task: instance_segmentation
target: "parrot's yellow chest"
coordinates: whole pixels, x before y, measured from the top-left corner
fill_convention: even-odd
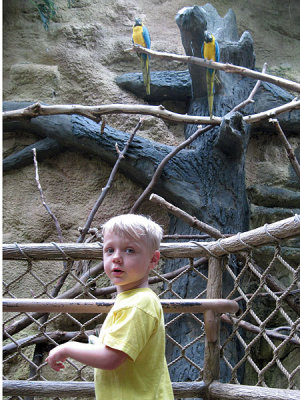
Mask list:
[[[132,38],[134,43],[140,45],[144,47],[146,47],[146,44],[143,35],[143,27],[141,26],[134,26],[133,29],[133,33]]]
[[[216,56],[215,43],[215,39],[213,38],[212,42],[206,43],[205,43],[203,51],[204,58],[215,61]]]

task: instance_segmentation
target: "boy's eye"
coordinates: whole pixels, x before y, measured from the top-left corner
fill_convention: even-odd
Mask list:
[[[134,249],[130,248],[127,248],[126,251],[127,254],[131,254],[134,253]]]
[[[114,248],[109,248],[105,249],[105,252],[109,254],[112,254],[114,250],[112,249]]]

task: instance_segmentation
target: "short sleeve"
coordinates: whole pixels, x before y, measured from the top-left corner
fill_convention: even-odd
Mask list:
[[[149,340],[151,336],[157,328],[157,319],[143,310],[137,307],[130,307],[125,309],[117,310],[113,316],[113,323],[106,332],[102,343],[114,349],[122,351],[128,355],[134,362]]]

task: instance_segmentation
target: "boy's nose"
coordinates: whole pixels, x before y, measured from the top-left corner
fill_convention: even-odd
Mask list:
[[[121,256],[120,251],[116,250],[114,253],[113,258],[113,262],[118,263],[120,263],[122,259]]]

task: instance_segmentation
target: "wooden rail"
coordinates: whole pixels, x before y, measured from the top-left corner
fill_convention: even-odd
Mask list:
[[[43,312],[47,313],[52,312],[61,313],[59,312],[72,313],[108,313],[115,301],[111,300],[105,300],[61,299],[3,299],[3,312]],[[218,338],[215,331],[215,323],[212,324],[207,321],[211,320],[215,321],[219,319],[216,314],[231,313],[236,313],[239,308],[238,303],[233,300],[219,299],[187,300],[183,299],[181,300],[161,300],[163,310],[167,313],[203,313],[204,315],[206,338],[207,342],[215,342]]]
[[[20,395],[25,396],[56,397],[58,392],[60,397],[69,397],[84,398],[91,397],[95,398],[94,386],[94,382],[82,382],[66,381],[62,382],[54,381],[21,381],[14,380],[10,381],[3,381],[3,395],[12,396]],[[172,382],[173,392],[175,397],[186,398],[203,396],[205,392],[206,386],[203,382]]]
[[[108,313],[114,303],[114,300],[101,300],[71,299],[24,299],[20,298],[16,299],[11,299],[3,298],[3,312],[49,312],[82,313]],[[206,299],[196,300],[198,299],[188,300],[184,299],[180,300],[165,300],[165,299],[160,302],[165,313],[203,313],[209,310],[218,313],[235,313],[238,311],[239,307],[237,302],[233,300],[219,299]]]
[[[300,234],[300,216],[296,214],[295,216],[245,232],[211,242],[193,242],[171,243],[162,243],[160,249],[162,257],[169,258],[189,258],[207,256],[221,257],[229,253],[234,253],[247,250],[252,247],[256,247],[276,242],[276,240],[280,240],[294,237]],[[35,260],[60,260],[69,259],[73,260],[94,259],[102,259],[102,244],[99,242],[86,244],[72,243],[53,243],[31,244],[3,244],[3,260],[24,260],[28,259]]]
[[[175,398],[189,398],[193,397],[214,400],[300,400],[300,391],[296,390],[276,389],[263,387],[232,384],[213,382],[208,386],[203,382],[173,382],[172,385]],[[94,382],[88,382],[64,381],[63,382],[53,381],[33,381],[3,380],[3,396],[33,396],[48,397],[55,398],[59,392],[59,397],[66,397],[87,398],[94,397]]]
[[[209,387],[208,392],[211,400],[300,400],[300,390],[295,390],[270,388],[255,386],[240,385],[234,384],[226,384],[218,382],[213,382]]]

